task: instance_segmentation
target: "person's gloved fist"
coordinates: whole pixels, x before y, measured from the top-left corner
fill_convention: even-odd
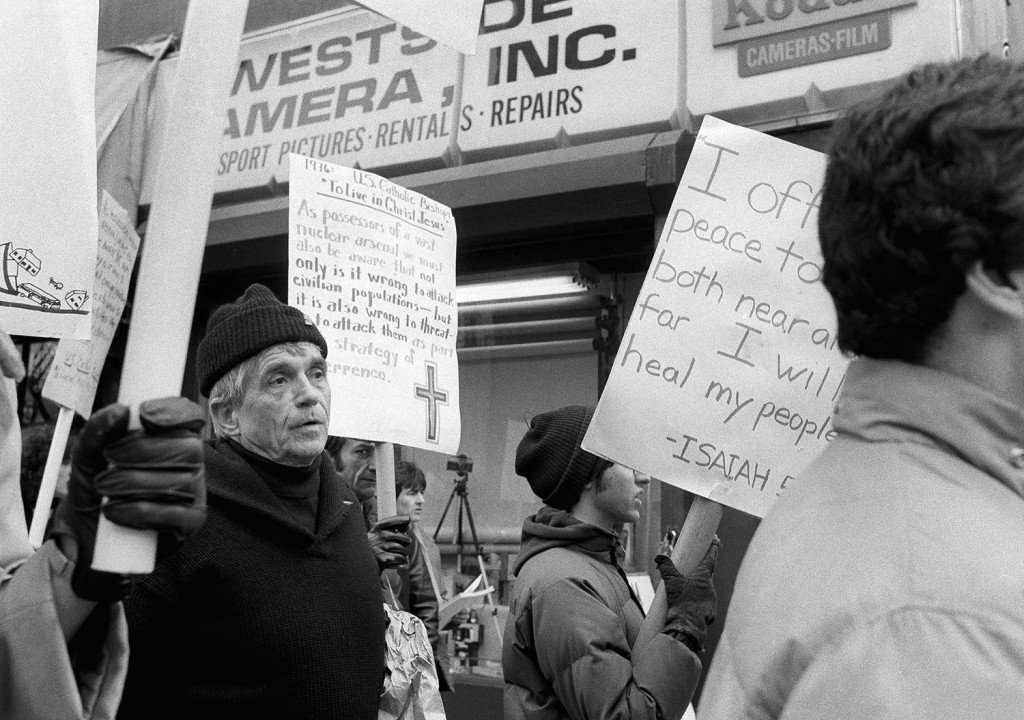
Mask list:
[[[663,632],[682,642],[694,653],[702,653],[707,634],[707,627],[715,621],[717,597],[713,582],[713,573],[717,560],[720,542],[716,536],[701,561],[693,571],[686,575],[681,574],[667,555],[656,555],[655,562],[666,588],[667,610]]]
[[[409,515],[398,515],[380,520],[372,526],[368,532],[368,540],[375,556],[380,570],[404,566],[408,560],[408,551],[411,539],[407,532],[410,521]]]
[[[128,431],[129,409],[117,403],[95,412],[83,428],[73,458],[67,496],[58,507],[51,535],[56,536],[63,550],[76,561],[71,588],[82,598],[106,602],[121,600],[131,589],[128,575],[91,570],[100,509],[109,521],[125,526],[161,532],[159,554],[166,554],[202,525],[206,516],[206,496],[201,431],[204,425],[203,411],[187,398],[172,397],[145,401],[138,406],[142,430]],[[69,552],[69,541],[73,542],[74,554]]]

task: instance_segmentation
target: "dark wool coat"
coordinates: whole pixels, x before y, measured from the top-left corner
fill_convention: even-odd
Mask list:
[[[681,642],[659,632],[647,647],[634,647],[643,621],[642,611],[631,592],[618,560],[620,548],[617,535],[580,521],[567,512],[546,506],[524,523],[520,556],[503,646],[506,720],[587,720],[647,720],[680,718],[686,709],[694,672],[699,672],[699,661]]]
[[[128,676],[119,718],[194,720],[200,718],[376,720],[383,680],[385,620],[377,564],[368,543],[359,503],[325,456],[321,465],[316,536],[290,519],[286,510],[253,469],[223,441],[207,447],[205,455],[209,510],[206,524],[175,553],[159,563],[154,573],[141,579],[126,602],[130,649]]]

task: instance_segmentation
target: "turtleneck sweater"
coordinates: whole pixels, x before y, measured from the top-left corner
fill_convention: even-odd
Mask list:
[[[234,451],[248,463],[265,483],[286,509],[291,519],[315,534],[320,480],[321,454],[310,465],[303,467],[285,466],[251,451],[229,438],[228,442]]]

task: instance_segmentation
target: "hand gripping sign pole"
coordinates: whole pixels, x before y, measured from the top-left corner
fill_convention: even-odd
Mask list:
[[[248,0],[189,3],[175,88],[169,106],[171,110],[155,176],[152,205],[141,261],[118,401],[135,408],[143,400],[180,393],[213,192],[215,152],[222,137],[225,109],[248,7]],[[125,528],[106,521],[101,515],[93,564],[94,569],[125,573],[147,573],[153,569],[155,557],[155,533]]]
[[[671,559],[681,573],[685,575],[696,567],[708,549],[721,519],[723,509],[721,504],[696,495],[671,553]],[[663,629],[667,612],[666,592],[663,581],[659,586],[634,645],[641,648],[651,641]]]

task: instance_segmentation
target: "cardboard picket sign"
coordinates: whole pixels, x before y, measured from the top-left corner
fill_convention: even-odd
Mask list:
[[[97,168],[95,118],[95,84],[98,20],[98,0],[57,0],[46,3],[4,3],[0,9],[0,65],[5,71],[0,90],[0,161],[5,212],[0,213],[0,324],[10,335],[89,338],[93,273],[96,255],[97,207]]]
[[[321,330],[328,344],[327,366],[333,401],[329,430],[332,435],[417,447],[450,454],[458,451],[461,429],[456,348],[457,310],[455,299],[455,227],[451,209],[373,173],[292,154],[290,164],[288,303],[299,309]]]
[[[821,282],[822,260],[817,237],[817,217],[825,163],[824,155],[706,115],[702,125],[583,447],[590,451],[717,502],[761,517],[807,464],[835,435],[830,414],[843,382],[848,361],[837,346],[834,307]]]
[[[99,213],[99,230],[95,271],[91,337],[88,341],[66,338],[59,342],[42,391],[43,396],[61,405],[54,429],[30,527],[29,540],[37,548],[42,544],[49,511],[56,488],[61,460],[65,451],[75,412],[87,420],[90,416],[103,366],[126,303],[131,275],[140,243],[140,239],[127,213],[105,189],[101,193]]]
[[[107,191],[103,189],[101,197],[95,274],[91,336],[88,340],[64,339],[59,342],[42,391],[44,397],[73,410],[86,419],[90,417],[101,371],[126,303],[131,276],[139,246],[140,239],[127,213]]]

